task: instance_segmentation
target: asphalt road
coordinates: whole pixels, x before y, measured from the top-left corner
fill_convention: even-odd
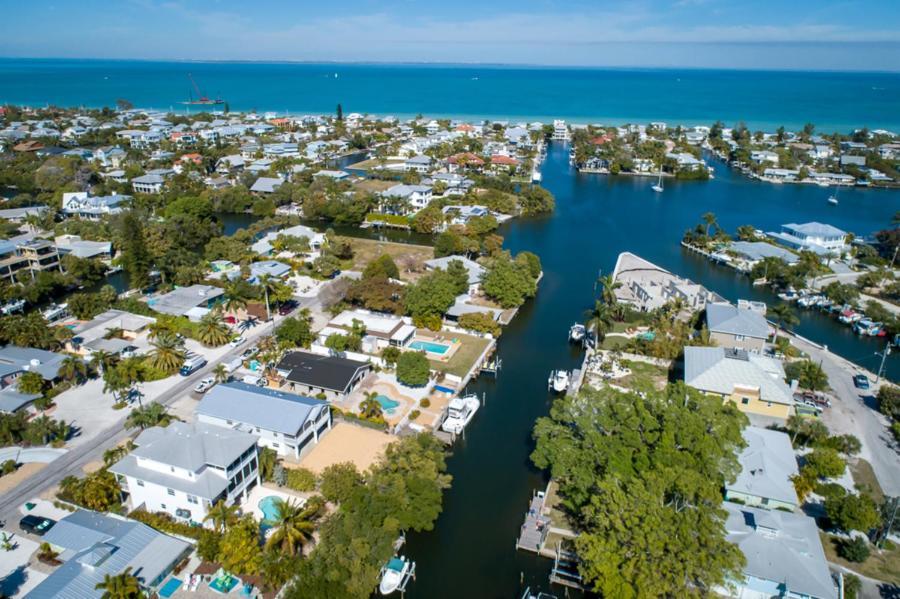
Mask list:
[[[124,424],[127,417],[127,412],[123,417],[79,447],[70,451],[50,463],[43,469],[0,497],[0,521],[10,523],[17,522],[21,515],[19,508],[24,503],[54,487],[66,476],[73,474],[80,475],[87,464],[101,460],[106,450],[119,444],[133,433],[126,430]],[[313,311],[321,310],[322,298],[329,286],[327,284],[317,297],[301,299],[298,306],[291,314],[282,317],[276,314],[273,321],[259,325],[243,333],[246,343],[228,352],[220,359],[210,363],[189,376],[185,377],[171,388],[160,395],[149,399],[167,406],[192,389],[202,378],[210,376],[216,364],[228,362],[241,354],[259,338],[272,332],[276,322],[306,308]]]

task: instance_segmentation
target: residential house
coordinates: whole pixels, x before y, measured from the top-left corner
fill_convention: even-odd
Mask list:
[[[17,244],[17,254],[27,262],[27,267],[31,272],[33,278],[36,272],[51,270],[61,270],[58,251],[54,243],[43,239],[34,239]]]
[[[770,328],[763,315],[753,310],[739,307],[726,303],[709,303],[706,307],[706,322],[710,336],[710,340],[720,347],[735,348],[756,352],[760,352],[764,349],[766,341],[770,334]]]
[[[197,321],[216,306],[223,298],[224,292],[221,288],[208,285],[196,284],[186,287],[179,287],[170,292],[148,300],[148,306],[157,312],[179,316],[186,316],[192,320]]]
[[[323,177],[328,178],[334,181],[341,181],[349,178],[351,176],[346,171],[340,170],[321,170],[313,174],[313,178]]]
[[[73,335],[66,345],[66,350],[84,356],[89,356],[93,351],[101,350],[116,354],[120,354],[133,347],[134,341],[146,332],[149,326],[156,322],[155,318],[136,314],[116,309],[110,309],[96,316],[89,321],[79,323],[72,330]],[[112,332],[117,332],[116,336],[110,339],[105,339]]]
[[[650,311],[680,299],[688,310],[700,310],[705,308],[708,303],[726,301],[722,297],[689,280],[678,276],[629,252],[624,252],[619,255],[613,273],[613,278],[622,285],[615,290],[617,300],[641,311]]]
[[[194,546],[187,541],[162,533],[145,524],[116,515],[79,509],[60,520],[42,536],[41,541],[47,543],[59,553],[58,558],[63,564],[55,568],[24,595],[24,599],[102,599],[108,591],[96,587],[108,577],[114,577],[127,570],[137,577],[141,588],[149,595],[155,595],[159,587],[179,563],[191,554]]]
[[[221,158],[216,162],[215,171],[223,175],[233,175],[242,172],[245,167],[245,158],[240,155],[230,155]]]
[[[54,242],[60,255],[72,255],[81,258],[86,258],[109,259],[112,257],[112,243],[110,242],[83,240],[79,235],[64,235],[55,237]]]
[[[324,401],[239,382],[231,382],[217,385],[208,391],[195,410],[198,422],[252,434],[257,437],[257,444],[262,447],[269,447],[281,455],[299,459],[304,450],[317,444],[322,436],[332,427],[330,406]]]
[[[137,193],[156,194],[160,193],[165,183],[165,178],[159,174],[149,173],[135,178],[131,181],[133,190]]]
[[[797,462],[789,435],[779,431],[752,426],[748,426],[741,432],[746,445],[741,451],[738,457],[741,470],[736,479],[725,484],[725,499],[754,507],[795,511],[800,505],[792,479],[799,474]]]
[[[707,394],[718,396],[735,404],[740,411],[785,419],[789,416],[794,403],[792,389],[784,382],[785,372],[780,362],[772,358],[738,349],[714,347],[684,347],[684,379],[686,384]]]
[[[279,236],[299,238],[307,238],[311,250],[316,251],[326,242],[326,235],[303,225],[296,225],[296,226],[269,232],[251,245],[251,250],[260,255],[271,255],[274,250],[273,243]]]
[[[324,356],[302,351],[286,353],[275,367],[283,381],[282,388],[287,388],[294,392],[317,397],[321,396],[329,400],[339,400],[345,398],[358,387],[371,370],[371,363],[333,356]]]
[[[451,262],[457,261],[461,263],[468,273],[468,292],[470,296],[474,296],[479,292],[481,281],[487,271],[484,267],[464,256],[452,255],[425,261],[425,267],[432,270],[441,269],[446,270]]]
[[[809,222],[801,224],[791,223],[783,225],[781,232],[767,232],[769,237],[782,244],[798,250],[808,250],[821,255],[841,255],[848,249],[846,242],[847,233],[844,231],[830,225],[817,222]]]
[[[283,183],[282,179],[270,177],[259,177],[253,184],[250,189],[251,192],[259,194],[267,195],[275,192]]]
[[[409,172],[417,172],[423,174],[429,173],[432,168],[432,158],[426,155],[418,155],[407,159],[404,164],[404,169]]]
[[[460,225],[464,226],[468,223],[470,219],[488,216],[491,212],[485,206],[473,205],[447,205],[442,208],[442,213],[450,225]]]
[[[102,217],[120,213],[123,209],[123,205],[128,203],[132,200],[132,196],[114,194],[107,196],[91,196],[86,192],[63,193],[61,209],[67,216],[77,216],[84,219],[93,220],[98,220]]]
[[[675,161],[678,170],[695,171],[706,168],[706,163],[701,159],[696,158],[694,155],[686,152],[674,153],[671,152],[666,154],[666,158]]]
[[[759,599],[775,597],[811,599],[838,599],[839,595],[828,566],[815,521],[804,514],[768,510],[726,502],[722,505],[727,513],[725,527],[727,540],[738,546],[746,558],[742,580],[732,581],[733,588],[724,593],[730,596],[751,599]]]
[[[406,214],[420,210],[428,205],[432,198],[432,187],[427,185],[417,185],[397,184],[382,192],[381,193],[381,211],[393,214]]]
[[[18,378],[25,372],[37,372],[46,382],[51,383],[59,378],[59,368],[66,355],[34,348],[10,345],[0,347],[0,412],[11,413],[24,408],[31,404],[41,394],[26,394],[19,391],[15,383]]]
[[[257,436],[246,432],[198,422],[192,424],[176,421],[165,427],[154,427],[144,430],[135,440],[136,448],[109,468],[119,481],[132,509],[142,507],[151,512],[164,512],[183,522],[201,525],[211,507],[221,501],[228,505],[239,503],[259,482]]]
[[[519,161],[513,157],[500,154],[493,154],[490,159],[491,169],[495,172],[513,172],[519,167]]]
[[[277,279],[284,279],[288,277],[292,271],[291,265],[274,260],[264,260],[249,264],[250,275],[248,281],[254,284],[259,284],[264,278]]]
[[[788,264],[793,264],[797,262],[798,258],[796,254],[782,247],[761,241],[735,241],[729,245],[728,250],[737,256],[743,263],[744,269],[748,270],[767,257],[772,257],[780,259],[784,261]]]
[[[326,326],[318,333],[318,343],[323,346],[327,338],[332,334],[346,335],[353,330],[354,323],[359,322],[365,329],[365,336],[363,340],[363,351],[374,354],[388,346],[404,348],[414,339],[416,328],[408,318],[387,314],[378,313],[360,309],[354,310],[346,310],[330,320]]]

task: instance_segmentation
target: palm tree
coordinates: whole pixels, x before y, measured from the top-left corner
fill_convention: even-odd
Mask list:
[[[103,350],[95,350],[91,352],[90,359],[90,366],[97,372],[102,375],[110,366],[115,366],[119,359],[115,355]]]
[[[143,429],[155,426],[167,427],[176,417],[168,413],[166,407],[157,402],[152,402],[145,406],[133,408],[126,420],[125,424],[126,428],[130,429],[139,427],[142,431]]]
[[[39,373],[32,371],[25,372],[16,379],[16,386],[19,392],[29,395],[35,395],[42,394],[44,390],[45,382],[43,378]]]
[[[160,335],[152,344],[154,348],[150,355],[150,364],[154,367],[168,373],[176,370],[183,364],[185,357],[181,342],[173,335],[168,334],[166,335]]]
[[[719,228],[717,220],[715,214],[711,212],[708,212],[702,215],[702,219],[705,224],[705,236],[709,237],[710,228],[714,227],[714,228],[718,229]]]
[[[103,454],[103,462],[106,467],[110,467],[131,451],[136,448],[136,446],[133,441],[129,439],[125,444],[116,446],[106,450]]]
[[[138,578],[131,573],[132,567],[127,567],[124,571],[117,575],[105,574],[102,582],[96,584],[94,589],[104,591],[101,599],[135,599],[142,596],[142,591]]]
[[[205,345],[210,346],[221,346],[228,342],[229,338],[229,333],[220,314],[210,312],[202,317],[197,330],[198,340]]]
[[[367,394],[365,399],[361,401],[359,407],[361,415],[366,418],[377,418],[381,417],[383,412],[381,403],[377,399],[377,393]]]
[[[613,327],[613,318],[612,309],[609,304],[596,300],[594,309],[590,312],[590,316],[586,324],[588,330],[593,331],[595,347],[599,347],[600,339],[606,335]]]
[[[249,298],[247,296],[245,288],[241,281],[230,282],[225,288],[224,293],[225,300],[222,305],[223,309],[229,312],[235,313],[239,310],[247,308]]]
[[[286,500],[279,498],[275,500],[275,507],[277,515],[275,528],[267,542],[267,547],[277,547],[282,553],[295,556],[310,539],[315,528],[315,521],[322,511],[322,502],[317,496],[309,499],[306,505],[302,506],[293,500]]]
[[[203,521],[212,521],[214,528],[217,532],[223,533],[231,526],[238,521],[238,507],[234,505],[226,505],[223,500],[219,500],[217,503],[210,507]]]
[[[785,303],[781,303],[769,308],[768,313],[777,323],[780,328],[786,331],[788,326],[793,326],[799,323],[799,319],[791,306]]]
[[[88,372],[88,365],[80,358],[70,354],[65,357],[61,362],[57,373],[59,377],[69,381],[74,381],[80,384],[86,377]]]
[[[601,288],[601,298],[605,304],[612,305],[617,304],[617,298],[615,294],[615,290],[621,287],[622,283],[614,279],[612,273],[599,277],[598,282]]]
[[[229,375],[225,365],[219,362],[213,369],[213,373],[216,383],[223,383],[228,381]]]
[[[164,335],[168,335],[175,334],[171,326],[168,322],[164,322],[158,319],[156,322],[152,323],[148,326],[148,339],[152,340]]]

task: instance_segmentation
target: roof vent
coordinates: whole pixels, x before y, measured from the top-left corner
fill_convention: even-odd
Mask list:
[[[731,359],[745,361],[749,361],[749,356],[747,351],[742,349],[736,348],[726,348],[724,352],[725,357]]]
[[[41,360],[36,358],[32,358],[29,363],[33,367],[37,367],[41,365]]]

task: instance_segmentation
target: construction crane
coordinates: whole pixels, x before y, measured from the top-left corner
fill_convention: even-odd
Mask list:
[[[182,104],[191,105],[218,105],[223,104],[226,102],[220,98],[212,99],[204,95],[190,73],[188,73],[188,77],[191,83],[194,92],[196,93],[197,99],[191,94],[190,99]]]

